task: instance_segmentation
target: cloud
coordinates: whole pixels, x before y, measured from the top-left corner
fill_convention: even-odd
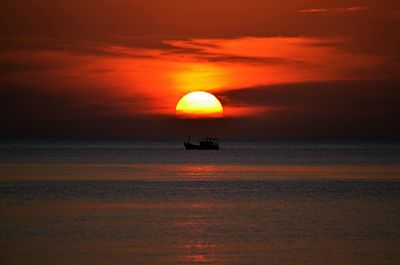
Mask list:
[[[353,6],[352,7],[348,7],[328,8],[318,8],[304,9],[298,11],[301,13],[349,13],[364,12],[368,10],[369,10],[369,8],[364,6]]]
[[[0,52],[19,51],[31,52],[40,51],[46,51],[70,53],[78,55],[101,56],[123,57],[136,58],[152,58],[156,55],[152,51],[157,48],[167,49],[167,45],[163,44],[161,40],[156,38],[154,39],[148,37],[149,41],[146,41],[146,38],[140,39],[133,39],[116,38],[105,40],[87,40],[54,38],[32,37],[0,37]]]
[[[400,111],[400,79],[392,79],[388,80],[350,81],[338,81],[312,82],[252,87],[225,91],[218,94],[224,103],[240,107],[253,106],[264,106],[267,111],[244,123],[247,129],[257,128],[259,137],[274,137],[307,138],[311,137],[334,138],[372,138],[376,137],[393,138],[400,138],[400,128],[397,115]]]
[[[201,135],[204,131],[223,137],[300,138],[400,138],[400,126],[398,122],[398,114],[400,110],[400,80],[396,80],[348,81],[331,81],[311,83],[299,83],[249,87],[219,92],[217,96],[226,104],[243,107],[254,106],[272,107],[269,112],[250,117],[232,117],[219,120],[180,120],[170,116],[162,115],[133,116],[122,113],[115,115],[115,100],[100,96],[102,104],[91,104],[71,96],[67,97],[27,88],[11,88],[1,93],[2,115],[1,137],[33,137],[124,138],[147,137],[183,137],[189,135]],[[141,99],[139,95],[131,104],[140,104]],[[25,91],[21,94],[14,91]]]
[[[359,118],[366,120],[376,118],[383,120],[390,118],[394,119],[396,115],[400,110],[400,79],[388,79],[390,80],[338,81],[309,82],[260,86],[224,91],[218,94],[224,103],[236,106],[256,106],[273,107],[280,112],[286,112],[292,115],[308,115],[311,117],[315,117],[319,116],[342,121],[348,119],[352,119],[356,120]]]
[[[54,128],[54,135],[62,134],[62,124],[71,127],[77,134],[86,132],[76,126],[82,126],[98,135],[101,124],[106,124],[109,135],[122,137],[126,134],[108,127],[116,122],[115,128],[128,128],[132,136],[146,135],[146,131],[157,127],[153,122],[166,120],[159,118],[167,116],[171,125],[164,124],[159,128],[171,128],[171,134],[179,132],[179,124],[172,122],[176,104],[180,97],[189,91],[202,90],[218,93],[224,104],[226,118],[223,124],[231,124],[235,130],[227,129],[225,133],[236,131],[246,135],[237,120],[244,117],[255,122],[250,126],[259,127],[267,117],[269,123],[287,129],[290,122],[307,122],[309,117],[323,120],[319,114],[333,115],[331,120],[338,119],[325,106],[335,109],[335,100],[342,105],[342,99],[349,96],[354,102],[356,83],[346,83],[347,91],[341,89],[342,83],[335,84],[333,80],[360,80],[396,77],[398,58],[365,54],[349,50],[346,46],[350,39],[333,38],[281,37],[266,38],[251,37],[196,39],[139,40],[117,37],[114,44],[110,38],[106,47],[115,47],[108,52],[98,51],[104,48],[102,41],[94,42],[49,40],[37,41],[28,38],[15,40],[9,39],[0,54],[0,98],[0,110],[4,122],[0,128],[7,135],[27,135],[36,131],[35,123]],[[131,124],[145,124],[138,134],[131,128]],[[396,98],[397,94],[388,94],[387,99],[379,93],[376,99],[387,100]],[[349,105],[344,105],[339,107],[354,112]],[[142,122],[151,116],[155,120]],[[375,102],[370,97],[366,104]],[[267,115],[258,115],[267,109]],[[282,125],[277,117],[286,122]],[[291,120],[292,115],[298,119]],[[364,121],[366,116],[360,116]],[[388,109],[383,105],[382,110]],[[292,86],[287,83],[298,84]],[[234,88],[243,88],[238,91]]]
[[[133,109],[143,109],[146,105],[148,100],[145,96],[138,93],[135,95],[121,97],[120,95],[112,93],[108,88],[101,89],[99,88],[93,90],[87,89],[86,90],[69,88],[68,90],[57,88],[51,89],[47,88],[12,85],[4,85],[0,91],[0,102],[3,118],[12,121],[18,117],[24,117],[28,120],[43,119],[47,120],[66,119],[72,119],[88,117],[102,117],[127,115]]]
[[[218,62],[268,64],[276,64],[291,63],[290,58],[285,58],[270,56],[247,56],[239,54],[225,54],[224,47],[219,44],[222,39],[212,43],[213,39],[206,43],[196,39],[170,40],[163,40],[158,37],[128,38],[118,37],[104,41],[88,41],[65,39],[35,38],[6,38],[4,37],[0,39],[0,52],[17,52],[29,55],[36,52],[44,52],[65,53],[84,56],[133,58],[140,59],[157,59],[163,56],[167,57],[176,55],[181,56],[187,56],[195,60],[214,62]],[[32,71],[63,67],[63,64],[47,62],[41,62],[37,64],[21,65],[22,57],[19,61],[12,60],[8,62],[9,58],[4,59],[0,54],[0,72],[5,72]],[[314,43],[314,45],[324,45],[321,43]]]
[[[165,54],[173,55],[171,54],[185,55],[196,60],[203,61],[224,63],[236,63],[259,64],[271,65],[286,64],[301,64],[301,61],[294,59],[271,55],[257,56],[257,54],[246,55],[246,51],[229,51],[229,42],[236,40],[238,43],[241,42],[251,41],[251,38],[238,38],[236,39],[200,39],[174,40],[165,41],[163,42],[171,48],[165,51]],[[266,40],[273,40],[273,38],[263,38]]]

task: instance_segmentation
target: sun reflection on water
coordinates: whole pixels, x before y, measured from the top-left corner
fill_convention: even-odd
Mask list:
[[[185,263],[197,264],[208,263],[216,264],[217,260],[218,260],[216,252],[217,248],[220,248],[215,241],[215,236],[212,232],[212,227],[215,223],[212,217],[212,212],[214,208],[214,204],[210,202],[194,202],[187,205],[187,211],[191,212],[190,214],[182,215],[183,219],[176,222],[177,229],[181,230],[183,234],[187,235],[184,241],[181,242],[179,248],[181,252],[178,259]]]

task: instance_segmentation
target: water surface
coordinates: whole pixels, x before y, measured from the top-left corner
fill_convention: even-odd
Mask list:
[[[395,142],[261,142],[248,141],[224,142],[220,151],[185,151],[178,141],[142,142],[43,142],[2,142],[0,150],[0,264],[50,264],[120,264],[238,264],[242,265],[255,264],[289,265],[294,264],[326,265],[335,264],[400,264],[400,219],[399,144]]]

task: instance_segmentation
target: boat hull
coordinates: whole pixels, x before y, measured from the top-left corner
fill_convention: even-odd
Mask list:
[[[217,145],[210,145],[206,146],[193,144],[186,142],[184,142],[185,149],[188,150],[219,150],[219,146]]]

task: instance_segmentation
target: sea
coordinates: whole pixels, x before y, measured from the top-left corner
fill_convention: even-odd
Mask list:
[[[294,141],[222,140],[218,151],[184,150],[183,140],[171,140],[103,141],[50,140],[32,141],[0,141],[0,264],[9,265],[147,265],[211,264],[222,265],[395,265],[400,263],[400,141],[354,141],[300,140]]]

